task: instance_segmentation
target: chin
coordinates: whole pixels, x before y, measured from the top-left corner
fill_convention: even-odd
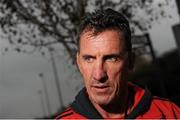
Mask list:
[[[110,96],[92,96],[91,100],[96,104],[100,105],[104,105],[102,106],[106,105],[105,106],[107,105],[111,103],[112,101],[112,97]]]

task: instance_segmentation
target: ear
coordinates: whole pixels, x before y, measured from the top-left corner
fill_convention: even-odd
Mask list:
[[[77,67],[81,73],[81,66],[79,53],[78,51],[76,54],[76,59]]]

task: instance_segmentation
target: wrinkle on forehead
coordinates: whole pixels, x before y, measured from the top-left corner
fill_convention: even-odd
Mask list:
[[[84,43],[84,42],[87,43],[82,45],[86,45],[85,46],[81,46],[82,44],[80,44],[80,49],[81,48],[83,47],[83,48],[92,46],[94,46],[90,48],[94,49],[97,49],[97,51],[100,46],[104,46],[106,47],[105,49],[109,47],[110,43],[114,45],[114,48],[110,48],[113,49],[118,49],[115,47],[119,47],[123,49],[124,45],[124,37],[122,32],[119,32],[115,30],[106,30],[102,32],[97,35],[95,35],[94,36],[93,31],[85,32],[87,33],[82,34],[80,43]],[[114,32],[113,34],[111,33]],[[116,45],[118,44],[119,46]]]

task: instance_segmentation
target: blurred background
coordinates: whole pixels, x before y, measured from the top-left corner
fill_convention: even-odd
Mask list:
[[[144,87],[146,86],[153,93],[151,94],[169,99],[178,105],[180,105],[180,91],[179,87],[180,83],[180,4],[179,0],[0,0],[0,118],[49,118],[54,116],[72,102],[76,94],[83,86],[82,79],[78,71],[74,60],[77,46],[76,45],[76,41],[80,19],[85,13],[93,11],[97,9],[101,9],[112,8],[124,14],[131,23],[133,49],[136,55],[134,73],[130,76],[129,80],[138,85]]]

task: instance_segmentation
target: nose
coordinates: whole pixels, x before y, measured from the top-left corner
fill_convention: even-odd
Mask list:
[[[95,80],[102,81],[106,80],[107,76],[107,75],[102,62],[98,62],[100,63],[96,64],[95,68],[94,66],[93,75],[93,79]]]

